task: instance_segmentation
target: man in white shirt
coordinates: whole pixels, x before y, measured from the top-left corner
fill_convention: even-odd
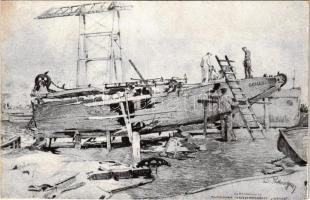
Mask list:
[[[202,76],[201,80],[202,83],[206,83],[210,81],[214,80],[218,78],[218,75],[213,64],[212,63],[212,54],[209,52],[207,52],[205,56],[203,56],[200,64],[201,68],[201,72]]]
[[[201,68],[201,72],[202,78],[201,76],[202,81],[200,82],[204,83],[208,82],[210,78],[210,69],[212,65],[211,62],[211,58],[212,54],[209,52],[207,52],[205,56],[203,56],[200,64]]]

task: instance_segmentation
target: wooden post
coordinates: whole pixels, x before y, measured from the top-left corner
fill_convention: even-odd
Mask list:
[[[48,147],[49,149],[51,147],[52,139],[53,138],[49,138],[49,142]]]
[[[107,131],[106,135],[107,149],[109,152],[112,150],[111,141],[111,132],[109,131]]]
[[[81,147],[81,136],[79,132],[77,131],[75,131],[74,140],[75,140],[74,147],[78,149],[82,148]]]
[[[16,148],[20,148],[21,146],[21,140],[20,136],[19,136],[16,141]]]
[[[207,121],[206,108],[206,104],[207,103],[203,102],[203,106],[204,116],[204,122],[203,133],[205,138],[206,138],[207,132]]]
[[[269,129],[270,127],[269,111],[268,106],[269,100],[268,98],[264,98],[264,119],[265,129]]]
[[[133,136],[132,136],[132,127],[131,127],[131,124],[129,120],[129,118],[127,118],[127,115],[123,103],[121,102],[119,104],[121,108],[121,111],[122,111],[123,119],[124,119],[126,126],[126,128],[128,133],[129,141],[132,142],[132,138]],[[129,114],[128,117],[129,117]]]
[[[132,144],[133,156],[133,165],[134,165],[140,161],[141,160],[140,151],[140,134],[137,132],[133,132]]]

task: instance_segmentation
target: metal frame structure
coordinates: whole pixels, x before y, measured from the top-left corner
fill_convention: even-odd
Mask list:
[[[57,8],[52,8],[46,11],[35,19],[45,19],[70,16],[79,16],[79,29],[78,52],[78,56],[76,72],[76,86],[79,87],[84,86],[89,84],[88,75],[89,69],[88,69],[90,62],[104,62],[108,68],[108,72],[109,76],[108,80],[102,80],[106,83],[119,82],[126,82],[126,71],[122,57],[122,52],[120,28],[120,11],[129,9],[132,6],[122,5],[118,2],[112,2],[103,2],[61,7]],[[107,26],[97,22],[100,26],[100,31],[88,31],[87,28],[89,14],[106,14],[110,14],[108,21],[111,24]],[[90,38],[108,39],[110,44],[106,45],[96,44],[98,46],[108,51],[108,56],[91,56],[89,53],[90,49]],[[120,71],[122,75],[118,75]]]

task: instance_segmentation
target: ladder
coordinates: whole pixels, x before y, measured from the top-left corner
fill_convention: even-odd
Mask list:
[[[251,125],[258,127],[260,132],[262,133],[263,137],[265,137],[264,131],[265,131],[263,126],[259,123],[250,103],[249,102],[247,97],[243,91],[239,84],[239,82],[236,78],[236,75],[231,64],[231,62],[235,62],[233,61],[228,59],[227,55],[225,55],[225,59],[223,60],[219,59],[218,56],[215,56],[224,76],[226,82],[235,99],[239,102],[238,109],[239,112],[242,120],[248,132],[253,140],[255,139],[253,135],[253,130],[251,129]]]

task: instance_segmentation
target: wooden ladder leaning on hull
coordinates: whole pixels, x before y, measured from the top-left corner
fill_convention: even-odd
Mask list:
[[[224,76],[226,82],[235,99],[239,102],[238,109],[239,112],[242,120],[248,132],[253,140],[255,139],[253,135],[253,131],[250,126],[251,123],[258,127],[260,132],[262,133],[263,137],[265,137],[265,132],[264,128],[261,123],[259,123],[250,103],[247,97],[240,86],[240,85],[237,79],[236,80],[236,75],[231,64],[231,62],[235,62],[228,59],[227,55],[225,55],[225,59],[223,60],[219,59],[218,56],[215,56]],[[239,104],[242,103],[241,105]]]

